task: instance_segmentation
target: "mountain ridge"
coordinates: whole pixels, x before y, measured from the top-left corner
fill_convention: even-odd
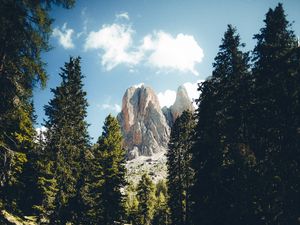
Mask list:
[[[130,160],[140,156],[152,156],[157,153],[166,152],[168,142],[172,125],[178,116],[185,110],[193,111],[194,109],[192,102],[187,93],[187,91],[183,85],[179,86],[177,91],[175,103],[168,108],[166,107],[161,108],[157,95],[151,87],[143,85],[129,87],[125,92],[122,101],[122,109],[117,117],[120,124],[124,140],[124,146],[127,151],[127,159]]]

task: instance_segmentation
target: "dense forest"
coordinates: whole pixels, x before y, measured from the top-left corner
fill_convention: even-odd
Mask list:
[[[106,116],[101,135],[95,145],[91,143],[86,120],[88,106],[79,57],[70,57],[60,71],[61,84],[52,90],[53,97],[44,108],[47,118],[44,123],[46,131],[38,134],[34,128],[36,118],[33,103],[33,89],[40,84],[44,88],[48,79],[41,53],[51,50],[49,43],[52,20],[49,13],[54,4],[69,9],[74,5],[74,0],[49,0],[45,1],[23,0],[2,0],[0,10],[0,224],[89,224],[110,225],[117,224],[150,225],[285,225],[300,224],[300,49],[298,40],[293,31],[281,3],[266,13],[264,25],[254,37],[256,44],[252,52],[244,52],[240,37],[234,25],[228,25],[213,64],[213,73],[199,87],[196,112],[186,111],[176,120],[172,128],[167,157],[168,179],[154,183],[147,174],[143,175],[136,186],[126,181],[126,153],[122,145],[122,133],[117,119],[111,115]]]

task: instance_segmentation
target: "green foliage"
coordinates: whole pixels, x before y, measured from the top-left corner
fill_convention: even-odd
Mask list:
[[[139,203],[137,197],[135,188],[131,185],[133,184],[129,184],[126,188],[126,199],[125,204],[126,216],[128,223],[135,225],[138,225],[138,205]]]
[[[185,110],[180,117],[176,119],[171,131],[170,140],[168,146],[169,147],[167,155],[168,177],[169,203],[172,224],[189,224],[190,222],[191,205],[190,198],[190,190],[193,180],[194,173],[191,167],[191,155],[190,151],[193,143],[192,136],[194,130],[195,124],[192,113]]]
[[[154,206],[155,210],[151,225],[166,225],[170,224],[169,219],[170,215],[169,214],[169,210],[167,202],[167,199],[161,192],[157,198],[156,196],[155,208]]]
[[[235,34],[235,29],[229,26],[225,34],[218,54],[215,59],[213,75],[199,87],[201,94],[198,100],[197,121],[195,143],[192,149],[193,155],[193,167],[196,173],[192,196],[195,203],[193,207],[193,223],[198,224],[296,224],[299,219],[299,211],[293,209],[299,208],[299,148],[299,120],[297,116],[299,112],[299,48],[294,33],[290,28],[290,24],[286,19],[282,5],[278,4],[274,10],[270,9],[266,15],[265,25],[255,37],[257,41],[253,54],[253,68],[250,74],[248,63],[248,54],[240,52],[239,36]]]
[[[255,81],[253,91],[254,95],[252,111],[253,115],[253,122],[250,126],[251,131],[254,135],[251,141],[251,145],[258,159],[258,167],[259,177],[256,181],[256,185],[260,187],[260,193],[258,193],[258,202],[259,208],[258,213],[263,220],[263,224],[295,224],[298,219],[299,222],[299,214],[292,210],[300,206],[299,196],[299,172],[300,170],[298,157],[299,153],[299,120],[297,115],[299,107],[299,70],[295,66],[297,63],[299,68],[299,50],[298,43],[294,33],[290,28],[291,26],[287,20],[281,3],[278,6],[269,10],[264,21],[265,25],[255,37],[257,44],[254,49],[254,61],[253,76]]]
[[[94,218],[97,222],[99,224],[109,225],[114,223],[114,221],[121,221],[124,217],[124,196],[120,190],[126,186],[125,175],[126,171],[125,164],[125,151],[122,146],[122,136],[120,126],[116,118],[110,115],[105,120],[102,134],[92,152],[94,156],[93,163],[93,168],[91,176],[92,196],[94,196],[95,201],[94,212]]]
[[[34,147],[34,142],[35,132],[33,126],[34,121],[32,99],[32,91],[38,80],[44,88],[47,78],[45,70],[45,64],[41,59],[41,52],[49,50],[48,41],[51,31],[50,27],[53,20],[48,15],[52,4],[61,4],[66,7],[72,7],[74,0],[36,1],[30,0],[26,1],[16,0],[2,0],[0,10],[0,41],[1,45],[0,50],[0,158],[1,162],[0,175],[0,191],[2,203],[7,202],[1,205],[19,212],[22,202],[26,202],[24,190],[24,187],[31,185],[26,183],[32,181],[34,175],[28,172],[33,169],[32,154]],[[15,206],[11,207],[13,203],[14,201]]]
[[[137,188],[137,198],[139,203],[138,206],[138,224],[143,225],[150,225],[154,215],[155,197],[155,187],[150,177],[146,174],[144,174],[139,182]]]
[[[206,224],[247,224],[252,222],[247,217],[248,210],[251,206],[252,199],[247,199],[251,186],[247,177],[247,165],[251,166],[255,162],[255,158],[251,161],[253,153],[249,150],[247,131],[247,122],[248,105],[250,101],[249,91],[250,85],[248,58],[248,54],[240,51],[239,48],[243,46],[240,42],[240,37],[236,33],[236,29],[229,25],[219,48],[219,51],[215,59],[213,75],[199,87],[201,94],[198,101],[197,122],[195,139],[195,143],[192,149],[193,155],[193,167],[196,172],[192,196],[195,203],[193,207],[193,223],[197,224],[201,223]]]
[[[52,223],[65,223],[68,221],[77,221],[80,216],[82,203],[81,189],[83,185],[82,178],[82,174],[85,163],[85,155],[89,147],[89,138],[85,118],[87,114],[86,108],[87,108],[86,94],[83,90],[82,76],[80,66],[80,58],[70,58],[69,62],[65,64],[61,74],[62,82],[60,86],[52,90],[54,97],[45,108],[46,115],[49,117],[46,123],[47,130],[45,136],[46,143],[41,155],[38,183],[41,195],[41,205],[35,207],[41,210],[41,213],[52,212],[50,216]]]
[[[154,207],[154,214],[151,225],[166,225],[170,224],[170,215],[168,203],[168,194],[167,185],[165,180],[159,180],[156,185],[155,191],[155,195],[156,199]]]

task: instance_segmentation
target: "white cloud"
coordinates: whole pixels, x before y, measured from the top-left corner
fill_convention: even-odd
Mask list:
[[[193,99],[197,99],[199,98],[199,94],[200,94],[198,90],[197,91],[198,87],[198,84],[204,82],[204,80],[197,80],[195,83],[187,82],[183,84],[187,91],[189,96],[193,101]]]
[[[141,59],[141,53],[137,51],[129,51],[132,47],[132,36],[134,32],[130,26],[115,23],[111,25],[103,25],[102,28],[95,32],[95,31],[90,32],[87,38],[84,46],[85,50],[94,49],[102,49],[104,52],[101,60],[103,65],[108,71],[112,69],[118,65],[123,63],[132,66],[138,64]]]
[[[117,19],[123,19],[130,20],[130,18],[128,12],[122,12],[124,13],[120,13],[115,15]]]
[[[146,85],[144,83],[140,83],[132,86],[136,88],[142,88],[140,87],[144,86]]]
[[[176,91],[170,90],[166,90],[166,91],[158,93],[158,95],[157,96],[161,107],[168,106],[166,107],[170,107],[175,102],[176,96]]]
[[[74,30],[70,28],[69,30],[67,27],[67,23],[64,23],[61,29],[58,27],[54,28],[52,33],[53,37],[54,37],[58,38],[59,44],[65,48],[65,49],[69,49],[74,48],[74,44],[72,40],[72,36],[74,32]]]
[[[154,32],[143,37],[139,45],[133,42],[133,36],[135,33],[130,24],[122,22],[117,19],[124,18],[122,19],[130,20],[128,12],[124,12],[124,13],[116,14],[117,21],[112,24],[105,24],[97,31],[91,31],[88,35],[85,41],[84,48],[86,50],[101,50],[104,52],[100,54],[102,64],[107,71],[111,70],[117,66],[123,64],[127,65],[131,71],[135,71],[134,68],[139,64],[153,67],[158,73],[168,71],[166,72],[177,70],[177,71],[193,73],[193,74],[198,75],[198,71],[196,69],[196,64],[200,63],[204,56],[203,50],[192,35],[180,33],[174,36],[164,31]]]
[[[143,51],[150,52],[147,60],[150,65],[158,69],[177,70],[184,72],[190,72],[198,76],[198,72],[195,68],[195,65],[201,62],[204,55],[203,51],[196,41],[193,36],[180,33],[175,37],[163,31],[159,31],[154,33],[153,35],[148,35],[144,37],[143,42],[141,48]]]
[[[102,104],[100,107],[101,109],[106,110],[112,111],[117,113],[121,111],[121,109],[120,105],[116,104]]]
[[[198,88],[198,84],[204,82],[204,80],[197,80],[195,83],[187,82],[183,84],[186,89],[188,94],[190,98],[193,102],[193,104],[196,108],[198,106],[195,104],[195,100],[199,98],[200,94],[201,93],[197,90]]]

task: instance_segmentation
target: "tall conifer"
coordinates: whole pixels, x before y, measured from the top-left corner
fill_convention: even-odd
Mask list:
[[[92,176],[95,183],[93,183],[95,196],[99,199],[95,206],[99,224],[108,225],[114,224],[115,221],[120,222],[124,217],[124,196],[121,189],[125,187],[126,183],[125,176],[126,172],[125,163],[125,151],[122,145],[122,136],[120,126],[116,118],[110,115],[108,115],[104,123],[102,135],[101,135],[93,152],[95,158],[93,172]]]
[[[247,114],[250,98],[249,93],[250,85],[248,59],[248,54],[242,52],[239,48],[243,46],[240,42],[240,38],[234,27],[229,24],[214,62],[214,68],[212,77],[199,86],[201,94],[198,100],[197,121],[195,143],[192,149],[193,155],[193,167],[196,173],[195,178],[195,183],[192,194],[192,198],[195,202],[193,209],[193,224],[248,224],[246,217],[248,213],[248,205],[243,205],[246,199],[247,194],[247,168],[252,166],[256,162],[248,145],[247,122]]]
[[[260,208],[259,212],[262,218],[263,224],[295,224],[298,219],[299,222],[299,210],[297,213],[294,209],[299,207],[300,199],[299,192],[299,157],[299,134],[298,130],[299,124],[299,119],[295,116],[298,112],[296,108],[299,106],[299,88],[296,84],[299,80],[299,73],[296,72],[294,63],[299,64],[299,54],[296,53],[299,48],[297,40],[286,17],[282,4],[280,4],[274,9],[269,9],[264,20],[265,25],[254,38],[258,41],[254,49],[254,66],[253,71],[254,81],[254,103],[252,109],[253,121],[250,132],[254,134],[251,144],[258,159],[260,176],[257,181],[257,185],[261,188],[258,193]]]
[[[83,77],[80,67],[80,58],[72,58],[66,63],[60,75],[62,78],[62,82],[60,86],[52,90],[54,97],[44,109],[48,118],[46,122],[47,133],[46,131],[46,145],[44,151],[46,158],[42,165],[46,176],[39,177],[41,188],[45,194],[44,199],[49,199],[49,195],[55,197],[52,219],[52,223],[65,223],[68,221],[75,221],[78,219],[80,195],[80,191],[82,184],[82,169],[85,165],[85,156],[89,146],[89,138],[87,130],[88,125],[85,120],[87,113],[87,106],[86,93],[83,89],[83,85],[82,81]],[[50,205],[44,205],[46,208]]]
[[[32,167],[35,160],[34,153],[34,141],[35,131],[33,127],[34,122],[32,98],[33,89],[38,80],[44,88],[47,78],[45,70],[45,65],[41,58],[41,53],[45,51],[49,50],[48,42],[51,31],[50,27],[52,22],[49,13],[52,4],[62,5],[68,8],[74,4],[74,0],[42,1],[35,1],[6,0],[1,1],[0,14],[0,41],[1,45],[0,50],[0,162],[0,192],[1,196],[0,207],[5,206],[16,211],[20,202],[26,202],[26,195],[24,191],[27,182],[31,183]],[[27,201],[27,206],[31,204]]]
[[[143,174],[140,181],[139,182],[137,188],[137,198],[139,203],[138,206],[138,220],[140,225],[150,225],[152,221],[154,214],[155,194],[155,188],[153,183],[150,178],[147,174]]]
[[[193,179],[193,171],[191,168],[191,155],[190,151],[193,143],[193,139],[192,139],[195,123],[192,112],[184,111],[181,116],[177,118],[172,128],[171,133],[170,140],[168,145],[169,147],[167,155],[168,176],[169,204],[172,224],[185,225],[190,223],[191,204],[190,200],[190,189],[192,185]]]

